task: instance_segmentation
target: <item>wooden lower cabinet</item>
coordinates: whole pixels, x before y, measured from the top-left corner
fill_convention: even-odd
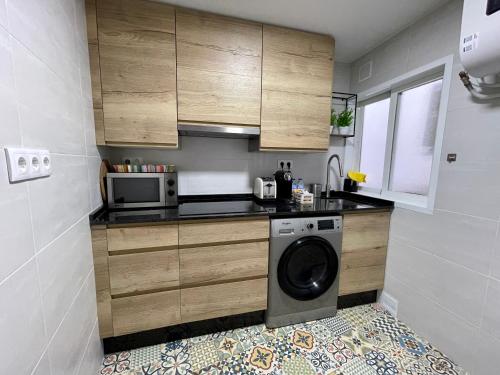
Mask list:
[[[379,213],[349,214],[344,215],[342,253],[341,262],[339,294],[343,295],[384,288],[385,268],[389,232],[390,212],[377,212]]]
[[[267,277],[264,278],[205,286],[181,289],[181,314],[183,322],[196,321],[260,310],[265,310],[267,307]]]
[[[92,236],[100,337],[104,338],[123,335],[188,322],[267,309],[267,284],[269,245],[269,220],[266,216],[242,219],[206,220],[162,224],[106,226],[102,225],[92,227]]]
[[[171,224],[114,227],[96,226],[92,228],[92,236],[100,337],[111,337],[178,324],[262,310],[267,308],[269,240],[269,218],[255,217],[246,219],[208,220],[191,221]],[[340,273],[340,295],[368,291],[383,288],[389,229],[390,212],[378,212],[344,214],[344,229]]]
[[[247,220],[206,221],[202,221],[189,223],[179,223],[179,246],[200,246],[210,244],[215,244],[227,242],[239,242],[244,241],[267,240],[269,237],[269,221],[267,217],[266,218]]]
[[[133,227],[111,228],[107,229],[108,245],[108,251],[111,253],[119,253],[129,251],[136,251],[139,249],[150,249],[173,248],[177,248],[178,244],[178,224],[168,224],[166,225],[152,225]]]
[[[116,295],[149,291],[153,291],[166,288],[173,288],[179,286],[179,262],[178,249],[169,250],[109,256],[109,271],[111,291],[111,295]]]
[[[379,251],[378,254],[369,255],[363,254],[347,254],[342,256],[340,278],[339,295],[344,295],[366,291],[383,289],[385,274],[385,269],[386,251]]]
[[[114,335],[117,336],[156,328],[178,324],[181,322],[180,309],[180,291],[178,290],[160,292],[113,299],[111,303],[112,310]]]
[[[235,277],[242,278],[259,277],[266,276],[268,272],[268,264],[269,242],[257,242],[211,246],[180,249],[180,277],[181,285],[189,285],[207,283],[223,282],[234,279]]]

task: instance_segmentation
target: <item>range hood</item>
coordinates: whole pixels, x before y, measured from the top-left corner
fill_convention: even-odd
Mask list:
[[[179,135],[184,136],[212,137],[215,138],[241,138],[246,139],[259,137],[260,133],[260,127],[252,126],[245,126],[229,124],[199,123],[178,122],[178,129]]]

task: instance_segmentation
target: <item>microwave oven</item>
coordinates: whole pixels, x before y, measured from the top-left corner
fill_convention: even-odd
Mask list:
[[[109,208],[133,208],[156,207],[173,207],[178,205],[177,193],[178,191],[177,172],[167,173],[108,173],[106,177],[107,181],[107,202]]]

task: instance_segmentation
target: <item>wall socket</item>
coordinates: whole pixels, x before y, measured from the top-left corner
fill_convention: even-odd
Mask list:
[[[41,149],[35,149],[15,148],[9,147],[5,149],[9,180],[11,183],[43,177],[50,176],[52,171],[52,162],[49,150]]]
[[[286,170],[291,169],[293,169],[293,160],[278,160],[277,163],[279,171],[282,167],[282,162],[284,166],[283,168]]]

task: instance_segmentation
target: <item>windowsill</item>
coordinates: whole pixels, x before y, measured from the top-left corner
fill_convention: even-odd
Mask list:
[[[360,189],[354,194],[357,194],[369,197],[381,199],[394,202],[395,207],[410,210],[421,213],[433,215],[433,208],[428,206],[428,197],[412,196],[407,193],[408,197],[396,197],[390,194],[382,194],[368,191]]]

